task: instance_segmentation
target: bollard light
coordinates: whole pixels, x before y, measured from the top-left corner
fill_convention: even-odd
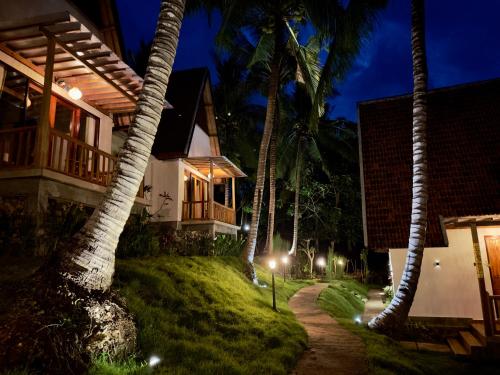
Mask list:
[[[274,259],[270,259],[268,264],[270,269],[273,270],[276,268],[276,261]]]
[[[272,275],[272,290],[273,306],[273,310],[277,311],[276,304],[275,285],[275,273],[274,271],[276,267],[276,260],[274,259],[270,259],[268,263],[269,268],[271,269]]]
[[[157,365],[161,362],[161,360],[158,356],[154,355],[152,355],[149,359],[149,363],[148,363],[150,367],[153,367]]]

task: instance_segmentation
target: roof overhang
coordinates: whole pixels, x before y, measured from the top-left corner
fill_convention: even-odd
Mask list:
[[[79,88],[83,95],[82,100],[106,113],[117,113],[134,111],[139,94],[142,88],[143,80],[91,31],[81,22],[68,12],[62,12],[15,21],[0,22],[0,49],[11,56],[43,75],[47,58],[47,46],[48,38],[54,38],[56,45],[54,60],[54,81],[59,83],[62,79],[67,85]]]
[[[443,218],[442,221],[446,228],[457,228],[470,227],[471,224],[475,224],[477,226],[500,226],[500,214],[491,214],[489,215],[485,215],[467,216],[457,217]]]
[[[212,157],[192,157],[184,158],[183,160],[191,165],[202,173],[206,175],[210,174],[210,168],[211,162],[213,166],[214,178],[243,177],[247,177],[247,175],[243,172],[233,163],[229,159],[224,156],[214,156]]]

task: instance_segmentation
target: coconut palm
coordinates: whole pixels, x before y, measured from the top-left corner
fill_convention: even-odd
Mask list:
[[[425,242],[427,217],[427,150],[426,136],[427,116],[427,69],[425,43],[424,12],[424,0],[412,0],[412,28],[411,32],[414,88],[413,95],[413,177],[411,223],[407,256],[405,267],[398,289],[388,307],[380,314],[369,322],[369,327],[377,330],[389,331],[399,328],[407,319],[417,288],[421,267]]]
[[[289,22],[303,10],[297,5],[301,2],[286,0],[271,2],[263,0],[259,1],[240,0],[231,2],[223,11],[223,28],[224,32],[220,33],[219,41],[224,44],[228,35],[229,39],[236,34],[233,30],[240,30],[244,28],[251,28],[254,35],[258,36],[258,40],[253,57],[248,66],[265,66],[269,76],[266,93],[267,101],[266,113],[261,143],[259,148],[256,179],[252,208],[252,219],[244,254],[244,258],[252,265],[255,251],[265,181],[267,157],[277,106],[277,98],[280,86],[280,79],[284,60],[289,56],[293,56],[300,67],[301,75],[309,88],[315,87],[319,78],[317,67],[312,62],[316,56],[298,43],[295,31]],[[252,266],[248,270],[251,278],[256,281],[255,273]]]
[[[115,252],[119,237],[128,218],[133,205],[149,159],[157,128],[163,110],[166,91],[176,52],[185,5],[185,0],[162,0],[158,22],[142,90],[137,105],[135,119],[129,130],[128,136],[120,153],[113,179],[102,200],[88,221],[77,235],[68,250],[63,254],[59,266],[59,273],[66,279],[88,290],[106,291],[111,286],[115,261]]]

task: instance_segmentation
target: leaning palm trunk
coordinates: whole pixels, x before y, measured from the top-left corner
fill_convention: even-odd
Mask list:
[[[63,255],[60,265],[60,274],[66,279],[87,290],[106,291],[111,286],[115,261],[115,252],[119,237],[129,216],[146,168],[164,105],[164,100],[168,82],[175,56],[185,4],[185,0],[163,0],[142,91],[137,104],[135,119],[129,130],[128,136],[120,153],[115,173],[103,199],[81,231],[77,234],[71,248]]]
[[[252,265],[254,259],[262,202],[262,198],[265,182],[266,166],[268,150],[272,133],[273,124],[275,119],[277,96],[279,86],[280,68],[276,55],[271,66],[271,72],[268,93],[266,116],[264,130],[260,146],[257,172],[252,211],[252,218],[247,242],[244,254],[245,259]],[[256,281],[256,276],[252,266],[250,266],[249,275],[254,282]]]
[[[411,223],[407,258],[404,272],[397,291],[389,306],[379,315],[369,322],[369,327],[384,331],[390,331],[401,327],[407,319],[418,285],[425,241],[427,216],[427,164],[426,147],[427,100],[426,96],[427,74],[424,34],[424,0],[412,0],[412,51],[414,84],[413,107],[413,189]]]
[[[296,255],[298,244],[299,218],[299,202],[301,182],[301,148],[302,138],[303,137],[299,136],[297,148],[296,161],[295,166],[296,170],[295,181],[295,191],[294,212],[293,235],[293,239],[291,248],[289,251],[289,255]]]
[[[269,254],[273,254],[273,246],[274,226],[275,222],[276,190],[276,134],[278,126],[278,112],[280,111],[276,111],[276,119],[270,143],[269,156],[270,161],[269,174],[269,200],[268,217],[267,236],[265,249]]]

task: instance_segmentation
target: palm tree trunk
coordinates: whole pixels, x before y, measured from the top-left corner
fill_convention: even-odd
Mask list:
[[[101,202],[85,225],[62,256],[59,266],[59,273],[66,279],[88,290],[105,291],[111,286],[115,261],[115,252],[119,237],[128,218],[147,165],[164,105],[165,95],[176,52],[186,0],[162,0],[156,32],[151,51],[142,91],[137,104],[135,119],[129,130],[128,136],[120,153],[112,181]]]
[[[270,143],[269,156],[270,161],[269,176],[269,198],[268,219],[267,236],[265,249],[269,254],[273,254],[273,246],[274,226],[275,222],[276,190],[276,134],[279,124],[279,110],[276,110],[276,118],[272,135]]]
[[[279,88],[280,68],[277,54],[276,51],[271,67],[270,83],[269,81],[266,116],[264,130],[260,146],[257,172],[252,211],[252,216],[248,238],[244,253],[244,259],[251,265],[254,259],[262,201],[262,197],[264,189],[265,182],[266,166],[268,150],[272,133],[272,129],[275,118],[278,88]],[[248,271],[252,280],[256,283],[256,276],[252,266]]]
[[[417,288],[420,273],[425,241],[427,217],[427,151],[426,135],[427,115],[427,72],[424,29],[424,0],[412,0],[412,51],[414,84],[413,105],[413,184],[411,222],[407,257],[404,271],[397,291],[389,306],[379,315],[371,320],[368,327],[384,331],[390,331],[399,328],[407,319]]]
[[[296,162],[295,190],[294,213],[293,238],[291,249],[289,251],[289,255],[296,255],[298,243],[299,219],[299,202],[301,182],[301,148],[302,138],[300,135],[299,138],[297,147]]]

